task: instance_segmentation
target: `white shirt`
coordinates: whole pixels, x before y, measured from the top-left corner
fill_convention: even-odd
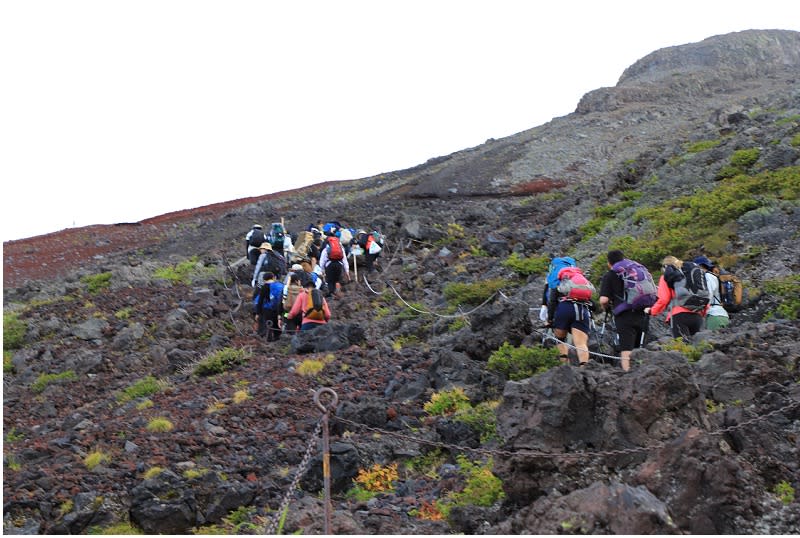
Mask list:
[[[708,316],[719,316],[728,318],[729,316],[727,312],[722,305],[719,290],[719,279],[712,273],[706,270],[705,274],[706,282],[711,296],[710,307],[706,314]]]

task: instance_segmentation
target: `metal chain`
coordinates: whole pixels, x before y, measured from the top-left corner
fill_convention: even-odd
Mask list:
[[[334,415],[333,419],[348,425],[364,429],[373,432],[391,436],[404,440],[446,449],[471,452],[488,456],[498,455],[508,457],[520,456],[562,459],[574,459],[617,456],[649,451],[664,448],[670,440],[658,442],[651,445],[604,451],[564,453],[557,453],[523,449],[513,451],[509,450],[476,448],[423,439],[362,424]],[[800,401],[792,401],[788,404],[765,414],[759,415],[741,423],[711,432],[703,432],[709,435],[722,435],[751,425],[764,420],[770,417],[800,405]]]
[[[265,534],[270,535],[276,534],[279,523],[283,513],[287,508],[291,500],[291,496],[297,487],[311,460],[312,455],[316,446],[316,442],[321,432],[323,422],[319,420],[309,442],[306,452],[298,467],[294,478],[285,494],[279,507],[272,520],[265,530]]]

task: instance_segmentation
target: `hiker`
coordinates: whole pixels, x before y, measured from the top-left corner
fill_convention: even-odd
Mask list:
[[[377,231],[373,231],[364,238],[364,244],[360,245],[364,249],[365,263],[368,274],[375,271],[375,263],[381,252],[383,247],[383,236]]]
[[[261,224],[254,224],[249,232],[245,235],[246,250],[246,254],[252,266],[255,266],[258,260],[260,254],[259,250],[259,246],[266,241]]]
[[[312,228],[311,232],[313,236],[312,241],[308,248],[307,255],[311,260],[312,269],[319,263],[323,241],[323,235],[320,228]]]
[[[290,235],[286,231],[282,222],[273,222],[271,226],[269,234],[267,236],[267,241],[273,246],[273,251],[283,256],[288,259],[293,251],[293,245]]]
[[[714,330],[729,326],[730,319],[727,311],[723,305],[720,293],[720,279],[713,271],[714,267],[714,263],[705,256],[698,256],[692,261],[700,266],[704,273],[711,298],[708,310],[705,317],[705,324],[707,329]]]
[[[272,272],[280,281],[287,272],[285,260],[282,255],[274,252],[272,246],[269,242],[265,241],[259,247],[260,254],[256,263],[251,283],[251,287],[255,288],[260,286],[259,277],[260,273],[266,271]]]
[[[582,270],[578,268],[574,259],[570,257],[553,258],[550,266],[544,290],[540,317],[546,317],[546,327],[552,327],[554,335],[558,340],[559,358],[564,365],[569,363],[568,347],[565,341],[568,334],[572,335],[573,344],[576,349],[580,366],[585,366],[589,360],[588,340],[589,336],[591,316],[590,310],[591,298],[594,288],[582,274]]]
[[[283,292],[283,305],[284,317],[283,330],[290,333],[298,331],[301,325],[302,316],[290,317],[289,314],[296,299],[304,291],[303,282],[308,278],[299,263],[292,266],[292,272],[287,276],[287,280]]]
[[[323,324],[327,323],[331,317],[329,306],[321,291],[316,288],[313,282],[309,279],[303,283],[304,291],[297,296],[289,314],[289,318],[301,317],[301,322],[300,331],[312,330]]]
[[[259,336],[266,336],[267,342],[279,340],[281,332],[281,326],[279,321],[282,315],[283,289],[284,287],[282,283],[276,280],[276,275],[266,270],[263,274],[264,280],[258,291],[258,299],[256,305],[256,313],[258,325],[257,332]]]
[[[690,306],[683,306],[678,303],[675,285],[682,280],[686,280],[683,270],[684,263],[680,260],[673,256],[666,256],[662,262],[664,273],[659,277],[658,288],[658,299],[652,307],[645,308],[645,313],[653,316],[657,316],[668,308],[666,320],[670,325],[673,338],[681,338],[688,339],[702,329],[705,310],[698,305]],[[706,306],[708,301],[706,297]]]
[[[643,265],[626,258],[622,250],[612,250],[607,253],[608,271],[602,276],[599,294],[599,301],[602,308],[613,315],[620,348],[620,365],[624,371],[630,370],[630,358],[632,350],[643,345],[648,328],[649,318],[643,309],[653,305],[657,299],[657,289],[651,275]]]
[[[325,279],[327,286],[327,296],[334,294],[337,298],[341,296],[341,288],[344,282],[349,282],[350,278],[349,273],[349,264],[344,254],[344,250],[340,242],[339,238],[335,236],[333,231],[329,231],[328,236],[323,243],[320,256],[319,265],[324,271]]]

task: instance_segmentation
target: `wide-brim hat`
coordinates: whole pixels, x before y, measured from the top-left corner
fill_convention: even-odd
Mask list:
[[[291,266],[291,271],[302,271],[303,269],[302,265],[296,263]]]
[[[260,250],[272,250],[272,245],[268,242],[263,242],[259,247]]]

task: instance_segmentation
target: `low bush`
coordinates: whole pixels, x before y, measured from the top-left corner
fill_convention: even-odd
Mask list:
[[[87,291],[91,294],[96,294],[110,287],[111,280],[112,276],[112,272],[105,272],[97,274],[83,276],[80,281],[87,285]]]
[[[223,348],[208,355],[196,364],[194,371],[195,375],[206,376],[213,375],[222,373],[238,365],[245,365],[251,353],[243,349],[239,348]]]
[[[496,279],[482,280],[469,283],[451,282],[445,285],[443,292],[445,297],[450,304],[455,306],[460,305],[471,305],[476,306],[483,303],[499,290],[509,285],[508,281],[501,278]]]
[[[27,323],[19,319],[17,313],[3,313],[3,350],[11,350],[20,349],[23,345],[25,335],[27,331]]]
[[[490,355],[487,365],[488,369],[499,373],[509,380],[518,381],[544,372],[555,366],[560,365],[558,348],[529,347],[525,346],[517,347],[511,346],[508,342],[504,342],[502,346]]]
[[[521,257],[518,253],[514,252],[507,259],[503,261],[503,266],[508,268],[514,271],[518,274],[524,277],[541,274],[546,272],[550,262],[549,258],[545,256],[541,256]]]
[[[37,378],[31,385],[31,390],[37,393],[41,393],[52,383],[58,383],[66,381],[72,381],[78,378],[73,370],[67,370],[67,371],[55,374],[40,374]]]

